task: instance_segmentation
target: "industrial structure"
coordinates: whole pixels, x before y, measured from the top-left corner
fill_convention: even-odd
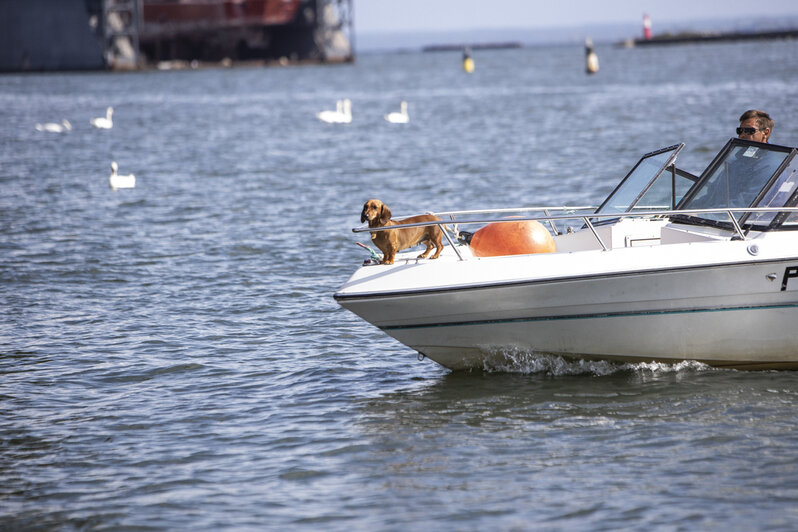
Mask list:
[[[289,63],[308,62],[353,62],[352,0],[3,0],[0,4],[0,71],[48,71],[59,70],[140,69],[162,64],[252,61]]]

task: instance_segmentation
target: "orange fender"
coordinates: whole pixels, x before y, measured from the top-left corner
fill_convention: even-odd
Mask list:
[[[476,231],[471,238],[470,246],[475,256],[480,257],[490,257],[497,256],[556,252],[556,245],[549,231],[540,223],[536,221],[519,221],[517,222],[500,222],[492,223]]]

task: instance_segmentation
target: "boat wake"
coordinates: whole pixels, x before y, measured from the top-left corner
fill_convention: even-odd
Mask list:
[[[542,374],[554,376],[565,376],[582,375],[605,376],[623,372],[629,372],[653,374],[678,373],[688,371],[712,371],[711,366],[695,361],[684,361],[674,364],[654,362],[645,362],[629,363],[608,361],[576,359],[553,354],[532,352],[515,349],[500,348],[487,351],[489,355],[485,359],[482,370],[488,373],[503,373]]]

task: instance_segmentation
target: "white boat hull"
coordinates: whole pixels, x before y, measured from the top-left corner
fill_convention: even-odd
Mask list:
[[[336,295],[339,303],[406,345],[448,368],[461,369],[500,366],[509,358],[524,354],[552,354],[581,358],[637,362],[642,361],[679,362],[692,359],[715,366],[756,369],[769,368],[798,368],[798,278],[781,290],[785,272],[798,266],[798,256],[779,257],[779,246],[773,244],[753,258],[746,242],[725,242],[721,248],[712,243],[680,244],[691,247],[692,264],[680,262],[677,246],[629,249],[458,261],[399,261],[394,266],[365,266]],[[404,277],[417,279],[412,290],[399,289]],[[396,277],[397,290],[386,289],[386,277]],[[447,284],[435,273],[436,269],[446,272]],[[431,279],[431,286],[419,285],[418,279]],[[490,268],[491,260],[502,267]],[[497,280],[497,271],[507,274]],[[521,271],[532,272],[520,278]]]

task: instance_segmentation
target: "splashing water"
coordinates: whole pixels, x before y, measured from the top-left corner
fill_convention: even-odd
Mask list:
[[[708,365],[695,361],[684,361],[674,364],[658,362],[638,362],[632,363],[571,358],[560,355],[530,351],[517,348],[504,348],[487,348],[488,356],[481,370],[491,373],[547,374],[553,376],[563,376],[584,375],[605,376],[621,372],[632,372],[652,374],[708,371],[715,370]]]

